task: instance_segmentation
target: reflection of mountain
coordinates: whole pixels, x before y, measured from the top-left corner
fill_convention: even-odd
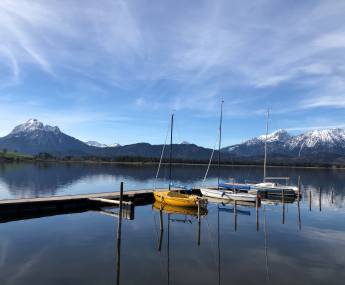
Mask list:
[[[102,182],[107,181],[112,185],[114,179],[114,186],[113,190],[116,191],[117,182],[119,179],[123,180],[128,187],[135,188],[147,188],[152,187],[157,165],[101,164],[88,164],[38,163],[36,164],[0,164],[0,181],[12,196],[19,197],[59,195],[60,189],[72,189],[72,186],[83,180],[88,179],[86,183],[90,186],[89,190],[93,192],[102,192],[106,191]],[[302,179],[303,187],[316,191],[320,186],[325,197],[333,190],[336,195],[343,196],[345,193],[343,186],[345,172],[341,170],[274,168],[268,168],[268,176],[291,176],[291,184],[296,184],[299,174]],[[173,176],[175,183],[183,184],[191,186],[195,186],[200,185],[207,166],[175,165],[173,168]],[[226,181],[234,177],[236,181],[243,182],[246,180],[258,182],[262,180],[262,169],[258,167],[221,167],[221,180]],[[165,179],[169,176],[168,166],[166,165],[161,168],[159,184],[164,185],[168,185]],[[216,184],[217,168],[211,168],[208,177],[207,184]]]

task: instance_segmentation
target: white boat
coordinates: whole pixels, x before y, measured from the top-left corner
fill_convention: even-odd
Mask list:
[[[298,187],[294,186],[286,185],[282,185],[277,183],[271,182],[264,182],[256,184],[250,186],[250,190],[247,193],[254,194],[262,192],[265,192],[266,195],[281,195],[283,194],[287,196],[293,195],[294,196],[298,194]]]
[[[225,200],[243,201],[250,202],[255,202],[257,198],[257,194],[241,193],[235,193],[232,191],[227,190],[223,189],[211,188],[200,188],[200,190],[203,196],[220,199]]]

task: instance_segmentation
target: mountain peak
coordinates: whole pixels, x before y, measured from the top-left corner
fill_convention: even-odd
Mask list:
[[[284,141],[288,140],[290,137],[289,133],[285,130],[283,129],[279,129],[275,131],[274,132],[267,135],[267,142]],[[264,141],[266,140],[266,135],[262,135],[258,137],[259,140]]]
[[[101,148],[110,147],[117,147],[121,146],[120,144],[116,143],[111,144],[109,145],[97,142],[98,141],[88,141],[84,143],[88,144],[87,145]]]
[[[334,128],[332,129],[323,129],[313,130],[303,134],[294,137],[291,143],[291,147],[309,147],[309,148],[313,147],[317,145],[324,145],[333,146],[339,144],[343,144],[345,141],[345,131],[342,129],[338,128]]]
[[[29,133],[37,131],[42,131],[49,132],[60,133],[60,129],[56,126],[52,127],[54,126],[44,125],[43,123],[36,119],[30,119],[25,123],[21,124],[15,127],[11,133],[12,134],[25,133]]]

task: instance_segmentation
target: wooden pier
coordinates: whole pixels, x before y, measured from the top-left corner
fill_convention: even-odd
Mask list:
[[[102,210],[105,207],[117,207],[120,203],[120,191],[116,192],[111,192],[75,195],[58,196],[46,197],[30,198],[12,199],[0,200],[0,223],[8,222],[12,221],[64,214],[85,212],[91,210],[106,214],[111,214],[110,212]],[[138,205],[151,203],[153,200],[153,189],[147,189],[145,190],[132,190],[123,192],[123,217],[127,219],[134,219],[134,205]],[[154,191],[167,191],[167,189],[157,189]]]

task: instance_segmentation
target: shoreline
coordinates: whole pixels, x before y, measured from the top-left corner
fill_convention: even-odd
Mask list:
[[[18,160],[0,161],[0,165],[4,164],[15,163],[46,163],[79,164],[86,164],[103,165],[101,164],[110,165],[135,165],[139,166],[148,165],[158,165],[160,162],[145,162],[139,161],[135,162],[107,161],[80,160],[42,160],[20,159]],[[345,166],[304,166],[282,165],[267,165],[267,168],[278,168],[301,169],[318,169],[339,170],[345,170]],[[253,164],[221,164],[221,167],[250,167],[263,168],[263,165]],[[181,162],[173,162],[172,165],[179,166],[179,165],[184,166],[207,166],[209,163],[203,163]],[[216,167],[218,164],[211,164],[211,167]],[[161,165],[169,165],[169,163],[165,162]]]

